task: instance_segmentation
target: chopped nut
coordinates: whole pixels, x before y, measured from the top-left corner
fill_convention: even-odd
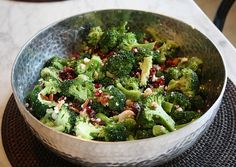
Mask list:
[[[176,109],[176,110],[180,112],[184,110],[180,107]]]
[[[148,88],[144,91],[144,94],[142,94],[146,97],[152,94],[152,89]]]
[[[126,106],[130,107],[130,106],[134,105],[133,104],[132,100],[128,99],[126,101]]]
[[[150,107],[156,109],[158,106],[159,105],[155,102],[151,102]]]
[[[125,120],[127,118],[134,118],[135,114],[132,110],[126,110],[124,111],[118,115],[119,122],[121,122]]]

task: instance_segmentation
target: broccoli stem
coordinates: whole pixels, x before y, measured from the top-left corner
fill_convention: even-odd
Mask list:
[[[153,127],[152,131],[154,136],[157,136],[168,133],[169,132],[164,126],[160,125],[157,125],[153,126]]]
[[[147,84],[148,79],[150,74],[150,70],[152,67],[152,56],[147,56],[149,57],[144,57],[144,59],[142,63],[140,63],[140,69],[142,70],[141,75],[141,80],[140,85],[142,86],[146,86]]]
[[[125,94],[127,98],[132,100],[135,101],[139,100],[141,96],[141,92],[138,90],[128,90],[123,87],[120,83],[118,83],[116,84],[117,88],[118,88]]]
[[[163,109],[159,104],[155,110],[150,110],[149,113],[154,113],[152,114],[158,116],[162,124],[170,131],[174,131],[175,129],[175,122]]]
[[[110,124],[111,122],[111,121],[105,114],[101,113],[97,113],[96,116],[96,118],[99,118],[107,124]]]

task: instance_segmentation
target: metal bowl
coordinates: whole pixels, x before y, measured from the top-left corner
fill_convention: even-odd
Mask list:
[[[165,162],[177,156],[193,145],[209,126],[212,122],[219,108],[225,88],[227,78],[223,59],[211,41],[198,31],[192,27],[178,20],[157,14],[140,11],[130,10],[102,10],[83,14],[71,17],[51,25],[41,31],[26,43],[18,55],[13,66],[12,73],[12,86],[14,95],[21,113],[34,134],[47,146],[52,150],[63,157],[75,163],[90,166],[151,166]],[[40,70],[48,59],[55,55],[65,56],[78,46],[85,37],[87,31],[90,26],[99,25],[105,27],[118,24],[125,21],[128,21],[130,29],[135,32],[141,32],[147,29],[155,32],[160,37],[176,41],[181,46],[181,54],[184,56],[197,56],[204,60],[202,83],[206,85],[208,93],[208,100],[210,105],[206,113],[197,120],[190,124],[174,132],[160,136],[141,140],[118,142],[104,142],[85,140],[59,132],[46,126],[36,119],[24,106],[24,98],[26,94],[38,78]]]

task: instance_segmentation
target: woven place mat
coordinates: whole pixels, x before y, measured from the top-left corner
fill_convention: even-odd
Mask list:
[[[222,104],[213,123],[205,134],[200,139],[196,144],[178,157],[161,166],[163,167],[174,167],[205,166],[219,167],[228,166],[236,166],[236,88],[230,80],[228,80]],[[25,123],[23,118],[20,114],[13,96],[11,96],[4,113],[2,124],[2,133],[4,149],[10,162],[13,167],[21,167],[25,166],[38,167],[69,167],[74,165],[59,157],[43,146],[40,142],[31,132]]]

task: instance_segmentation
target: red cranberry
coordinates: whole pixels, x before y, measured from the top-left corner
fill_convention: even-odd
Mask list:
[[[102,84],[96,83],[96,84],[93,86],[97,89],[102,87]]]
[[[173,58],[175,59],[169,59],[166,61],[166,65],[169,66],[174,67],[178,65],[179,61],[179,59],[177,58]]]
[[[71,80],[75,78],[76,76],[74,69],[73,69],[70,67],[64,67],[63,71],[60,71],[59,73],[59,77],[63,80]]]
[[[102,92],[98,91],[96,91],[94,95],[96,97],[100,97],[102,94]]]
[[[158,78],[153,84],[153,87],[156,88],[157,88],[161,85],[164,85],[165,83],[165,82],[164,78],[160,78],[162,77]]]

